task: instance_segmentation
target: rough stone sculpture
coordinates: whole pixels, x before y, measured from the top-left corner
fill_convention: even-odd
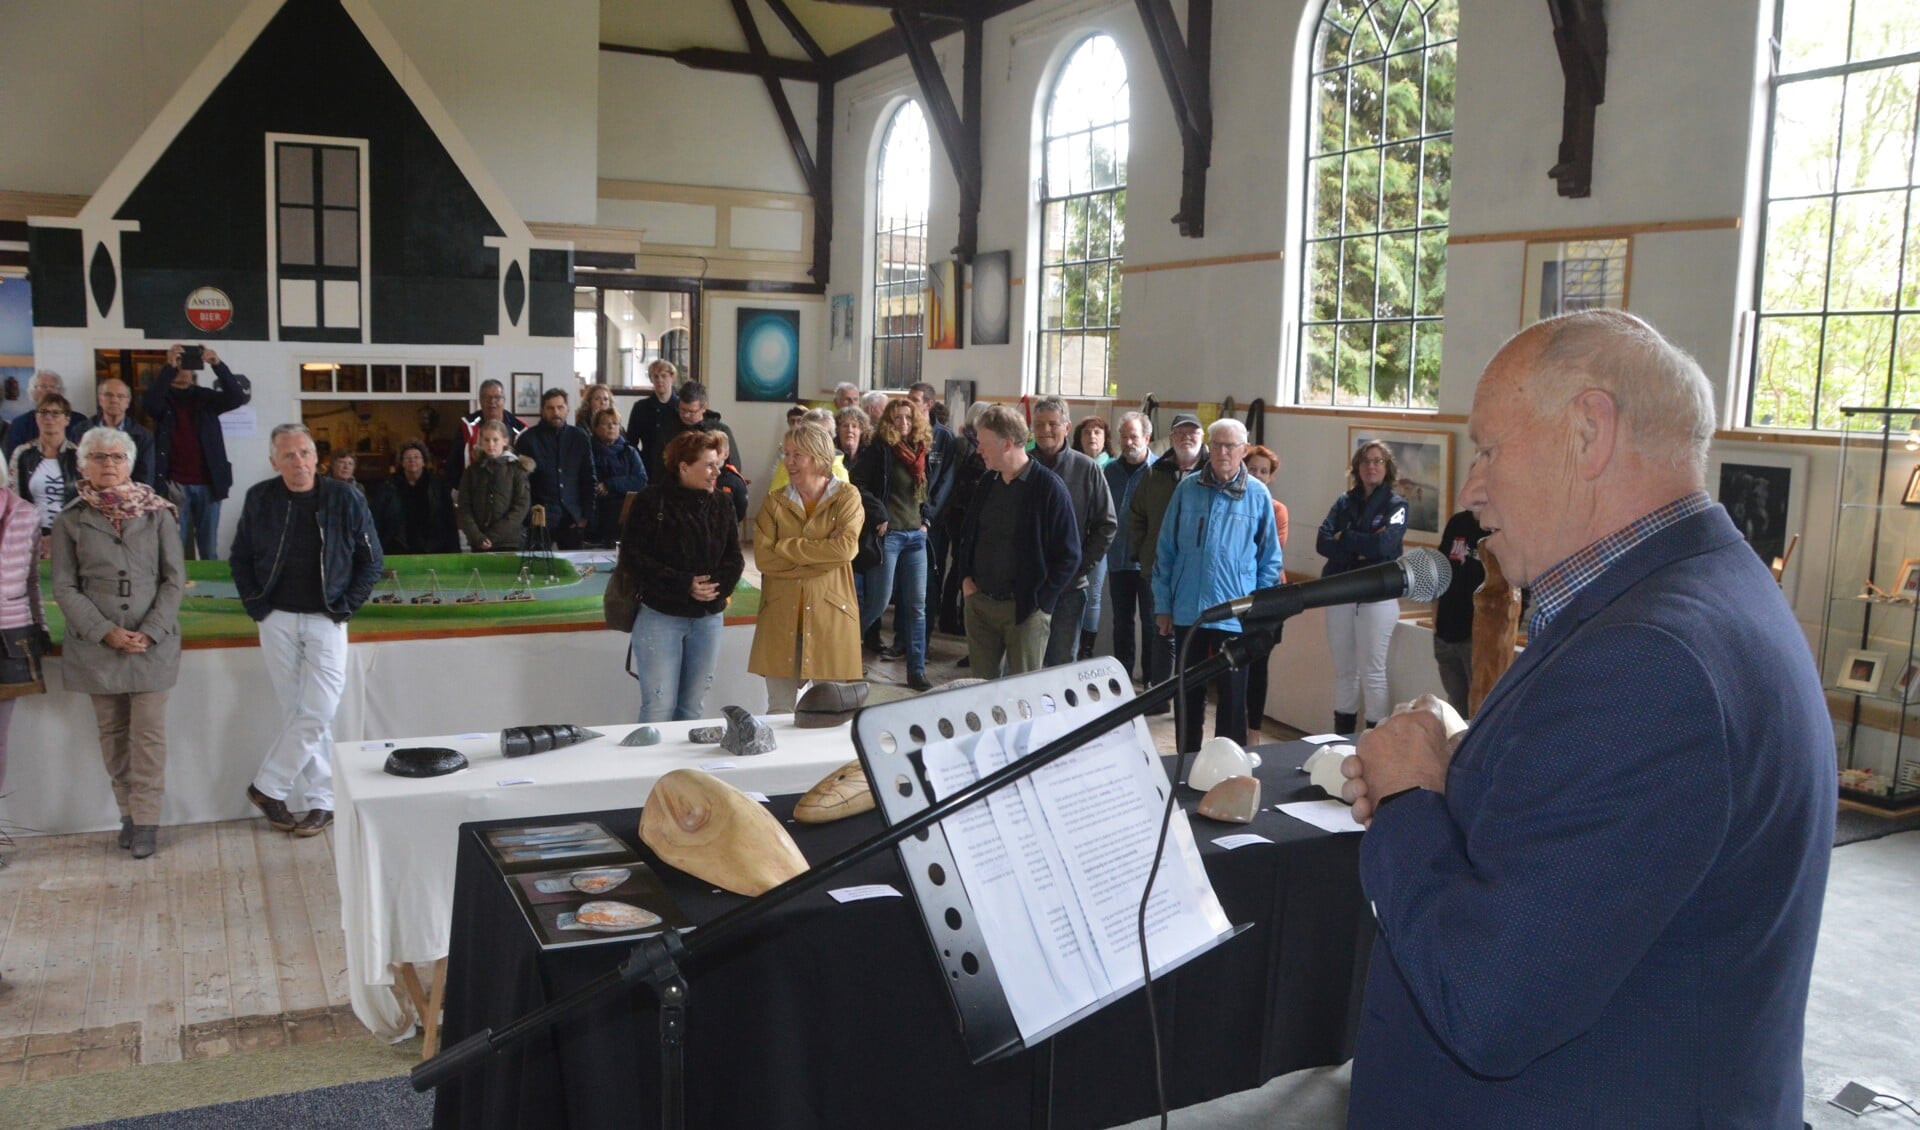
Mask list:
[[[807,870],[808,864],[787,832],[765,807],[709,773],[681,768],[667,773],[657,781],[644,806],[639,827],[640,838],[663,862],[723,889],[747,896],[756,896]]]
[[[720,744],[730,753],[739,756],[749,756],[767,753],[776,748],[776,739],[773,731],[769,725],[743,708],[735,705],[723,706],[723,714],[728,722]]]
[[[876,805],[864,767],[857,759],[838,768],[815,785],[796,805],[793,816],[799,823],[824,824],[871,811]]]
[[[1198,805],[1197,812],[1201,815],[1218,821],[1243,824],[1251,822],[1259,810],[1261,791],[1259,780],[1250,776],[1233,776],[1222,780],[1208,791]]]
[[[718,744],[726,734],[726,726],[703,726],[690,729],[688,735],[688,740],[696,744]]]

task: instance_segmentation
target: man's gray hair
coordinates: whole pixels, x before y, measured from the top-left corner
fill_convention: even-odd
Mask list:
[[[1029,437],[1027,425],[1018,412],[1003,404],[990,404],[979,416],[975,423],[976,431],[990,432],[1008,442],[1024,445]]]
[[[272,429],[269,436],[269,446],[270,450],[277,444],[277,440],[285,435],[300,435],[312,440],[312,434],[310,430],[305,424],[296,422],[276,424]]]
[[[859,392],[859,386],[853,382],[849,381],[840,381],[834,387],[834,394],[836,399],[841,392],[851,391],[857,393]]]
[[[489,378],[481,382],[478,389],[479,393],[484,393],[490,388],[497,389],[503,392],[505,391],[503,382],[495,378]]]
[[[1232,437],[1230,442],[1237,444],[1245,443],[1248,437],[1248,433],[1245,424],[1238,420],[1230,417],[1221,417],[1208,426],[1207,433],[1209,444],[1213,443],[1220,433],[1230,433]]]
[[[132,437],[120,429],[104,426],[96,426],[85,432],[78,444],[77,459],[83,463],[95,452],[117,451],[123,453],[131,465],[137,454],[137,447]]]
[[[1048,394],[1035,399],[1031,404],[1030,413],[1035,414],[1043,411],[1053,413],[1064,419],[1071,419],[1070,410],[1064,398],[1053,394]]]
[[[1139,424],[1146,439],[1151,440],[1154,432],[1152,421],[1145,413],[1135,410],[1130,410],[1122,413],[1115,423],[1115,429],[1116,435],[1120,428],[1130,422]]]
[[[861,408],[868,411],[870,415],[875,411],[876,407],[883,408],[885,404],[890,398],[886,392],[881,390],[871,390],[862,395],[859,402]]]
[[[33,384],[43,382],[50,386],[53,391],[65,393],[64,378],[57,372],[47,369],[41,369],[35,373],[29,385],[30,390]]]
[[[1705,475],[1709,446],[1716,426],[1712,387],[1696,360],[1640,318],[1620,310],[1600,309],[1568,314],[1540,323],[1546,336],[1527,383],[1536,417],[1545,420],[1563,411],[1584,389],[1597,388],[1611,395],[1639,453],[1654,463]]]

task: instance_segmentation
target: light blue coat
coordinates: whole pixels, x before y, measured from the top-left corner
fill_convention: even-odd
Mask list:
[[[1193,625],[1207,608],[1277,584],[1283,564],[1271,498],[1265,487],[1242,470],[1238,478],[1244,488],[1239,497],[1208,484],[1210,469],[1189,477],[1177,485],[1161,525],[1151,583],[1156,614],[1170,611],[1177,626]],[[1240,631],[1237,618],[1210,625],[1224,631]]]

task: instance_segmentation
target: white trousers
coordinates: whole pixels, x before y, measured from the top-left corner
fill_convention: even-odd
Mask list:
[[[323,615],[274,611],[258,624],[262,656],[281,708],[282,726],[252,783],[262,794],[285,801],[295,813],[311,808],[333,810],[331,725],[345,687],[348,638],[347,626]]]
[[[1362,723],[1384,721],[1390,709],[1387,670],[1389,648],[1399,613],[1399,601],[1391,599],[1373,602],[1329,607],[1326,618],[1328,638],[1334,674],[1334,712],[1357,715]],[[1361,712],[1363,690],[1365,711]]]

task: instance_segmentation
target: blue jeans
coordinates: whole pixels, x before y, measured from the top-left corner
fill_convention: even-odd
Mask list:
[[[889,531],[884,540],[883,561],[867,572],[861,603],[861,620],[863,632],[873,627],[894,597],[895,585],[899,584],[902,600],[896,615],[895,638],[905,640],[908,677],[925,674],[926,630],[925,603],[928,551],[926,534],[923,530]]]
[[[1108,562],[1104,557],[1088,575],[1087,595],[1085,605],[1078,626],[1082,632],[1098,632],[1102,611],[1102,592],[1108,576]]]
[[[689,618],[660,612],[642,604],[632,629],[631,646],[641,691],[640,723],[702,719],[704,696],[712,683],[723,631],[722,612]]]
[[[197,560],[217,560],[217,541],[221,502],[212,498],[210,486],[205,484],[178,484],[184,493],[185,503],[179,514],[179,525],[183,548],[197,549]]]

